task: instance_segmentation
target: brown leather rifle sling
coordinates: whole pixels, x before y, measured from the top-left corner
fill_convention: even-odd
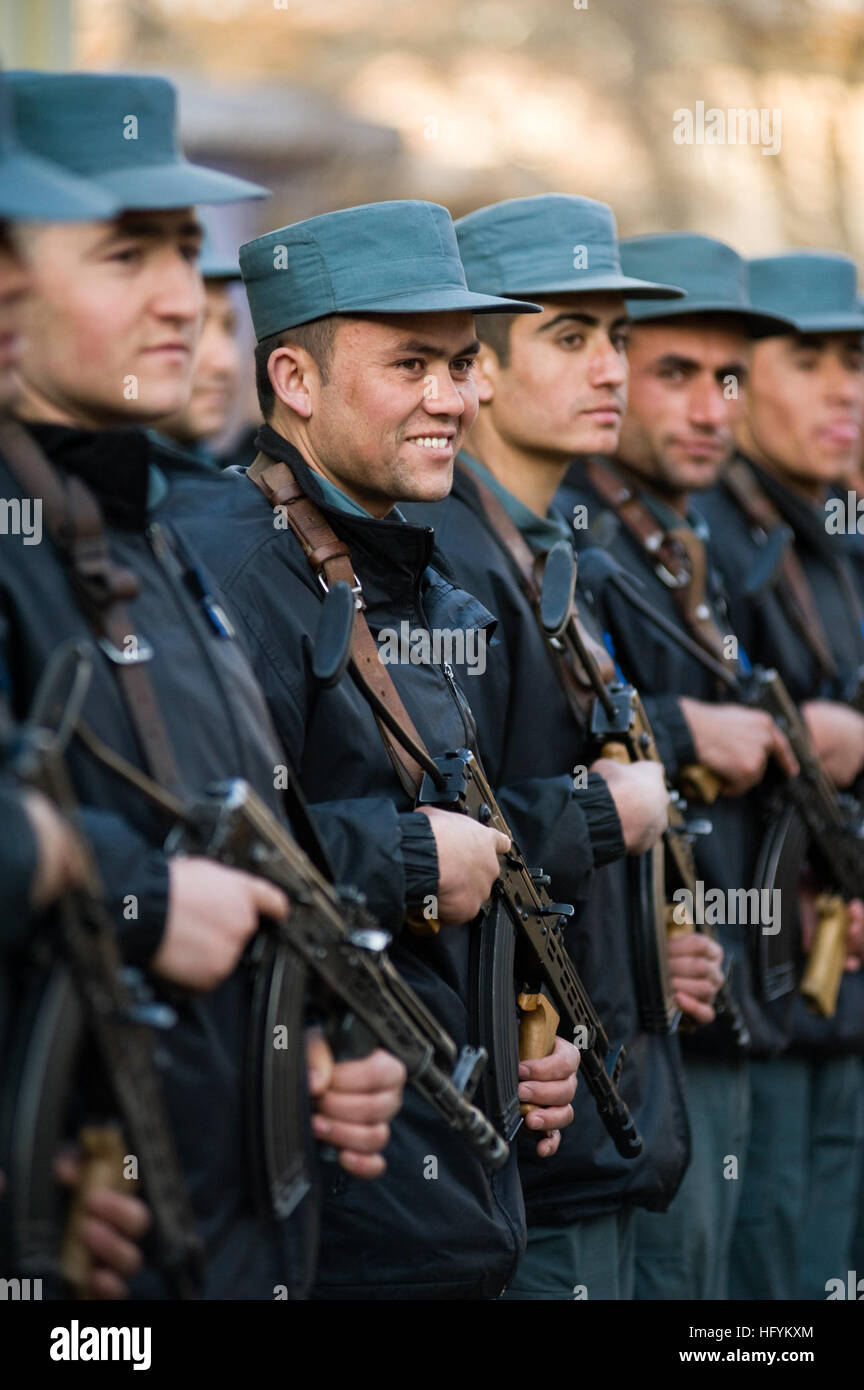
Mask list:
[[[726,664],[724,639],[706,600],[707,576],[707,553],[704,543],[691,527],[685,524],[664,530],[638,494],[618,471],[599,459],[593,458],[586,462],[587,476],[597,492],[611,508],[651,562],[657,576],[672,592],[684,626],[700,648],[716,661]],[[704,765],[693,762],[680,770],[678,782],[687,799],[711,804],[718,797],[722,784],[720,778]]]
[[[174,756],[147,667],[153,651],[135,631],[127,605],[139,592],[139,581],[132,571],[115,563],[110,555],[100,507],[88,487],[75,475],[62,475],[53,467],[31,435],[14,420],[0,420],[0,451],[22,487],[35,499],[41,499],[46,526],[66,566],[75,594],[103,652],[108,656],[148,770],[155,781],[176,795],[182,790]]]
[[[785,551],[779,570],[778,596],[792,624],[811,652],[824,679],[834,679],[837,670],[823,622],[803,567],[794,549],[790,547]],[[786,523],[774,503],[762,489],[750,468],[741,458],[735,458],[721,474],[720,483],[730,494],[750,523],[767,534]]]
[[[424,776],[424,763],[431,763],[431,757],[380,657],[379,650],[365,617],[365,600],[346,543],[340,540],[315,502],[305,494],[290,468],[259,453],[246,475],[286,521],[301,544],[309,565],[325,593],[338,581],[346,582],[354,594],[357,613],[352,635],[351,664],[355,680],[372,708],[379,733],[404,790],[413,798],[418,792]],[[391,731],[394,724],[401,731],[397,736]]]
[[[589,459],[586,465],[587,475],[594,488],[611,508],[651,561],[656,575],[673,594],[683,622],[697,643],[716,660],[724,660],[724,641],[706,600],[707,574],[707,558],[705,544],[686,523],[665,531],[647,506],[619,472],[597,459]]]
[[[581,665],[573,641],[567,642],[567,628],[560,639],[553,638],[545,631],[541,619],[541,594],[544,557],[535,554],[491,488],[457,459],[457,466],[476,488],[489,527],[512,562],[522,590],[530,605],[544,642],[552,657],[555,670],[573,715],[579,725],[584,728],[589,719],[596,694],[587,674],[581,674]],[[609,684],[616,680],[614,665],[605,647],[586,630],[580,619],[574,597],[569,621],[577,626],[583,645],[593,657],[605,682]]]

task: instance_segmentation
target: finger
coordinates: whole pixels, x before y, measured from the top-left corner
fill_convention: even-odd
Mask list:
[[[561,1135],[560,1130],[554,1130],[538,1141],[537,1146],[537,1152],[539,1157],[546,1158],[553,1156],[557,1151],[560,1145],[561,1139]]]
[[[338,1163],[348,1172],[359,1178],[368,1180],[378,1178],[386,1171],[386,1162],[381,1155],[364,1154],[349,1150],[340,1150]]]
[[[569,1104],[575,1094],[576,1088],[576,1077],[572,1076],[551,1082],[539,1082],[519,1083],[518,1096],[520,1101],[542,1107],[549,1106],[559,1106]]]
[[[333,1055],[329,1045],[322,1032],[317,1029],[309,1029],[305,1036],[308,1086],[311,1097],[323,1096],[330,1084],[334,1067]]]
[[[706,977],[696,978],[679,977],[676,971],[671,980],[672,991],[682,991],[704,1002],[712,1003],[719,988],[719,982],[711,978]]]
[[[340,1062],[334,1066],[328,1090],[343,1092],[371,1092],[403,1087],[407,1079],[407,1073],[404,1064],[387,1052],[379,1048],[363,1059]]]
[[[578,1071],[580,1060],[579,1052],[573,1044],[561,1038],[556,1038],[555,1047],[548,1056],[528,1059],[519,1062],[519,1080],[544,1081],[559,1080]]]
[[[389,1141],[390,1130],[386,1123],[366,1125],[331,1120],[319,1114],[313,1114],[312,1119],[312,1129],[317,1138],[341,1149],[347,1149],[366,1154],[379,1152],[384,1149]]]
[[[133,1274],[140,1268],[142,1261],[141,1251],[136,1245],[119,1235],[111,1225],[100,1220],[85,1218],[80,1225],[80,1238],[91,1253],[104,1264],[117,1273],[126,1276]]]
[[[797,776],[800,768],[786,737],[776,725],[772,725],[772,738],[771,751],[787,776],[792,777]]]
[[[333,1120],[364,1125],[385,1122],[393,1118],[400,1108],[402,1100],[402,1088],[393,1088],[376,1092],[348,1093],[329,1091],[319,1100],[316,1112]]]
[[[125,1282],[114,1272],[106,1268],[94,1267],[90,1272],[88,1279],[88,1287],[91,1298],[106,1301],[114,1301],[126,1299],[129,1295],[129,1289]]]
[[[860,970],[861,966],[860,958],[856,956],[848,956],[845,962],[844,969],[845,973],[855,973]]]
[[[252,875],[247,875],[251,885],[253,903],[258,914],[279,921],[289,914],[289,902],[285,894],[274,885],[265,880]]]
[[[682,991],[675,994],[676,1003],[681,1010],[701,1025],[706,1025],[714,1021],[715,1011],[711,1006],[698,1000],[688,993]]]
[[[80,1176],[81,1166],[80,1160],[74,1148],[68,1148],[60,1151],[56,1154],[53,1164],[54,1177],[64,1186],[75,1186]]]
[[[563,1106],[544,1107],[540,1109],[532,1109],[525,1117],[525,1125],[532,1130],[545,1130],[550,1131],[563,1128],[570,1124],[573,1119],[573,1108],[568,1104]]]
[[[688,957],[676,957],[670,960],[670,971],[672,975],[690,979],[703,978],[707,979],[712,978],[720,982],[723,977],[723,972],[715,962],[704,957]]]
[[[511,846],[511,839],[500,831],[495,831],[495,852],[499,856],[507,853]]]
[[[151,1214],[146,1204],[135,1195],[118,1193],[106,1188],[95,1188],[88,1192],[85,1203],[87,1216],[99,1220],[113,1227],[121,1234],[132,1240],[138,1240],[146,1233],[151,1224]]]

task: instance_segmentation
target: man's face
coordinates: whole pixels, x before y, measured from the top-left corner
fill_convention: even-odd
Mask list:
[[[808,483],[840,481],[856,467],[860,454],[864,421],[864,358],[861,335],[852,333],[772,337],[758,343],[754,348],[751,379],[741,420],[741,442],[746,448],[751,439],[760,455],[781,472]]]
[[[340,323],[336,330],[327,383],[314,382],[311,414],[305,426],[309,455],[324,473],[375,514],[384,515],[397,501],[436,501],[448,495],[452,484],[454,459],[478,411],[477,395],[471,372],[479,346],[470,312],[446,312],[411,315],[382,315]]]
[[[114,221],[49,227],[37,232],[32,244],[33,297],[27,312],[27,340],[22,369],[29,412],[33,405],[44,417],[94,428],[151,421],[181,409],[187,398],[203,305],[203,286],[195,264],[200,248],[201,230],[191,209],[126,213]]]
[[[630,466],[671,495],[711,487],[732,449],[732,412],[747,376],[748,343],[743,321],[731,316],[722,319],[678,320],[634,325],[629,349],[630,383],[627,409],[621,432],[619,455]]]
[[[225,281],[205,281],[205,309],[203,326],[195,355],[190,395],[185,408],[159,425],[165,433],[185,444],[216,438],[225,427],[238,390],[241,370],[241,356],[237,339],[237,317],[229,286]]]
[[[0,222],[0,411],[8,411],[14,402],[19,390],[16,372],[23,349],[22,331],[25,301],[30,288],[30,281],[22,259],[17,252],[13,239],[14,233],[9,224]]]
[[[510,326],[508,363],[504,366],[496,359],[489,361],[487,373],[495,390],[489,407],[496,430],[502,438],[518,449],[567,459],[576,453],[614,453],[627,396],[627,348],[629,323],[622,295],[596,292],[544,300],[541,314],[521,315]]]

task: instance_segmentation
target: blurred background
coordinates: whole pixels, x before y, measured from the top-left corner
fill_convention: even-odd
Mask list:
[[[269,228],[341,206],[394,197],[420,197],[445,203],[456,216],[496,199],[553,190],[585,194],[612,203],[622,235],[680,227],[715,234],[750,256],[797,244],[840,249],[864,261],[864,0],[436,0],[17,0],[0,0],[0,54],[6,66],[133,70],[166,74],[180,86],[182,135],[189,154],[272,187],[274,199],[222,210],[214,225],[216,240],[227,249]],[[729,110],[760,112],[766,138],[756,143],[705,143],[709,123],[721,133]],[[695,141],[679,144],[683,111],[695,113]],[[698,143],[699,102],[705,112],[706,135]]]

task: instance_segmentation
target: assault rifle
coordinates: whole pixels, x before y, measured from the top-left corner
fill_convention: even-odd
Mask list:
[[[579,663],[595,693],[591,714],[590,732],[602,756],[621,761],[620,749],[626,762],[653,761],[663,766],[651,726],[637,691],[628,683],[616,682],[607,686],[595,657],[584,638],[573,596],[576,576],[576,559],[568,542],[558,542],[548,554],[544,574],[540,620],[549,639]],[[697,875],[692,846],[695,829],[686,821],[686,805],[678,792],[670,788],[668,822],[663,839],[668,860],[680,887],[688,890],[691,902],[695,900]],[[642,949],[638,965],[654,999],[652,1017],[667,1016],[668,972],[665,968],[665,941],[659,940],[657,952]],[[715,998],[715,1013],[739,1052],[745,1052],[750,1044],[749,1031],[726,981]],[[656,924],[669,932],[696,930],[714,939],[714,932],[705,924],[679,923],[672,912],[666,911]]]
[[[782,795],[802,819],[832,891],[817,898],[817,926],[799,989],[814,1010],[826,1018],[833,1015],[845,964],[847,924],[845,902],[864,895],[864,810],[856,799],[836,789],[823,770],[806,725],[776,669],[755,668],[744,680],[745,704],[767,711],[786,736],[799,765],[799,774],[782,782]]]
[[[163,1101],[156,1057],[155,1032],[173,1026],[174,1012],[153,998],[141,973],[124,966],[93,854],[81,829],[76,801],[65,763],[65,750],[89,683],[92,665],[84,645],[72,642],[58,649],[47,667],[13,754],[13,770],[22,782],[50,798],[75,834],[83,866],[83,883],[63,890],[47,928],[36,932],[32,954],[39,979],[33,1025],[7,1060],[15,1075],[4,1105],[4,1160],[8,1181],[8,1217],[13,1257],[25,1275],[53,1274],[82,1294],[89,1270],[88,1252],[67,1237],[63,1254],[58,1260],[57,1186],[51,1166],[63,1135],[64,1113],[85,1040],[95,1043],[99,1068],[108,1082],[110,1107],[121,1119],[123,1133],[137,1164],[152,1217],[157,1263],[176,1298],[195,1298],[203,1278],[203,1253]],[[83,1170],[78,1192],[101,1183],[123,1188],[123,1145],[114,1125],[82,1129]]]
[[[767,711],[787,737],[800,767],[797,775],[780,782],[780,794],[787,811],[761,858],[773,871],[784,855],[799,865],[810,844],[815,847],[824,872],[836,893],[824,895],[818,904],[819,920],[800,988],[813,1009],[827,1018],[834,1013],[845,960],[846,916],[843,900],[864,894],[864,811],[855,799],[837,790],[824,773],[806,725],[777,670],[757,667],[737,674],[710,656],[644,599],[628,575],[606,554],[593,548],[582,557],[590,560],[591,582],[599,587],[610,582],[639,613],[713,673],[739,703]],[[806,830],[806,837],[795,834],[796,825]]]
[[[459,811],[511,838],[511,848],[502,858],[500,874],[492,890],[493,911],[481,928],[480,1008],[489,1012],[491,1033],[511,1021],[510,1037],[501,1038],[495,1057],[517,1057],[515,1033],[517,1018],[512,1006],[514,976],[522,985],[516,1002],[522,1015],[520,1040],[526,1057],[548,1054],[551,1045],[535,1045],[530,1039],[530,1032],[547,1033],[553,1042],[561,1015],[567,1032],[581,1051],[580,1072],[593,1096],[602,1121],[622,1157],[635,1158],[642,1150],[642,1141],[629,1110],[616,1090],[625,1056],[624,1048],[613,1049],[568,953],[563,937],[563,923],[574,913],[571,905],[552,902],[548,890],[549,876],[528,867],[474,755],[465,748],[432,760],[419,791],[419,803]],[[499,1095],[516,1088],[501,1078]]]
[[[328,882],[251,787],[240,779],[211,787],[205,798],[189,807],[175,807],[179,824],[169,841],[170,850],[207,856],[265,878],[287,891],[291,901],[290,915],[283,921],[267,923],[267,932],[279,947],[301,960],[332,992],[345,1010],[372,1035],[364,1047],[353,1023],[352,1053],[362,1053],[377,1043],[404,1063],[410,1083],[464,1139],[490,1170],[500,1169],[508,1159],[509,1147],[471,1100],[487,1057],[482,1048],[463,1047],[461,1051],[391,964],[387,952],[390,938],[365,909],[359,896]]]

